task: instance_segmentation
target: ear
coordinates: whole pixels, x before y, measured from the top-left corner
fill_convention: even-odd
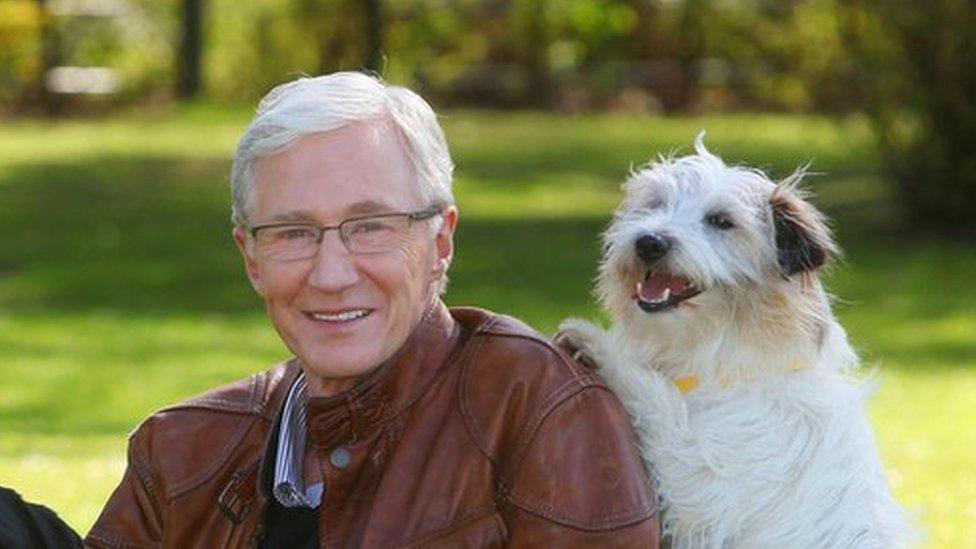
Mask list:
[[[833,240],[824,216],[811,205],[802,199],[799,191],[787,185],[778,187],[771,195],[770,200],[779,268],[784,277],[789,277],[799,273],[811,272],[822,267],[839,254],[839,250]]]
[[[447,207],[441,216],[443,221],[435,237],[436,259],[433,273],[438,276],[443,276],[447,271],[453,258],[454,247],[453,240],[454,233],[457,225],[459,214],[457,208],[452,205]]]
[[[263,285],[258,264],[251,253],[249,240],[246,229],[241,226],[235,226],[233,230],[233,238],[243,258],[245,266],[246,272],[253,288],[259,295],[264,296]]]

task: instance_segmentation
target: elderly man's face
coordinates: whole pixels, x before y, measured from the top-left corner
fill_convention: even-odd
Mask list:
[[[402,346],[434,297],[452,254],[452,236],[458,213],[452,207],[443,215],[415,223],[408,239],[391,252],[356,254],[347,249],[336,231],[326,231],[315,258],[286,262],[263,257],[249,243],[245,230],[235,229],[235,238],[245,257],[248,275],[256,291],[265,298],[267,310],[280,336],[307,368],[311,393],[324,396],[347,388],[359,377],[376,367]],[[386,122],[355,123],[330,132],[305,137],[280,153],[257,161],[249,218],[252,225],[280,222],[311,222],[333,226],[348,218],[379,213],[412,212],[428,208],[417,189],[415,171],[393,126]],[[432,225],[441,228],[432,236]]]

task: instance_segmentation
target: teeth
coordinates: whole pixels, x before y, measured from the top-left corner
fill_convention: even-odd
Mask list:
[[[660,301],[666,301],[670,298],[671,292],[670,288],[665,288]]]
[[[312,313],[312,315],[316,320],[320,320],[338,322],[348,321],[360,318],[369,313],[365,310],[355,310],[353,311],[349,311],[333,315],[321,314]]]

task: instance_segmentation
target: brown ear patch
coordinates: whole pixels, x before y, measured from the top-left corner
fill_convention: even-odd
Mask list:
[[[777,188],[770,197],[779,268],[784,277],[789,277],[798,273],[809,272],[821,268],[831,259],[840,253],[833,240],[823,215],[803,199],[792,189],[787,186]]]

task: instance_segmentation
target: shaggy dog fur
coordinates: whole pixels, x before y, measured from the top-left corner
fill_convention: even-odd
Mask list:
[[[614,319],[609,331],[575,318],[564,322],[558,339],[593,360],[630,413],[638,434],[641,450],[661,502],[663,533],[674,548],[778,548],[903,547],[913,538],[910,521],[890,493],[864,408],[871,386],[851,376],[858,362],[817,275],[838,252],[824,219],[797,190],[802,169],[777,186],[758,170],[726,166],[721,159],[705,150],[700,134],[695,144],[697,155],[661,159],[634,173],[624,186],[625,198],[605,236],[605,256],[598,279],[598,295]]]

